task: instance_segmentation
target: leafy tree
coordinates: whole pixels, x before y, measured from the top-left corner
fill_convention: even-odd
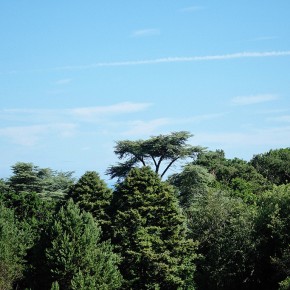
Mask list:
[[[1,178],[0,181],[0,197],[1,199],[2,195],[8,192],[9,192],[9,184],[8,186],[7,181]]]
[[[0,290],[6,290],[13,289],[13,286],[17,284],[23,276],[23,274],[25,267],[25,257],[27,249],[31,246],[30,235],[28,227],[26,232],[23,230],[20,225],[15,219],[13,210],[5,207],[0,202]]]
[[[189,237],[199,242],[199,248],[198,253],[204,256],[197,265],[197,285],[202,289],[214,290],[227,289],[249,289],[252,281],[252,275],[254,268],[254,262],[252,258],[254,256],[256,245],[254,237],[255,221],[256,212],[255,207],[245,204],[242,200],[231,197],[227,194],[222,192],[210,192],[202,195],[196,196],[190,207],[187,211],[187,216],[189,231]]]
[[[81,209],[91,213],[96,219],[103,230],[106,234],[108,231],[108,227],[110,223],[110,218],[108,215],[108,208],[110,204],[112,196],[112,190],[108,188],[104,181],[100,179],[99,175],[94,171],[87,171],[78,181],[75,185],[72,186],[69,192],[67,197],[73,199],[75,203],[77,203],[80,208]]]
[[[273,183],[277,185],[289,183],[290,179],[290,148],[281,149],[271,150],[263,154],[256,155],[251,159],[250,163],[255,167],[258,172],[266,178]]]
[[[12,166],[13,175],[8,179],[7,183],[10,187],[11,190],[17,193],[22,192],[26,192],[30,193],[32,192],[41,193],[43,197],[47,197],[51,198],[54,197],[59,198],[63,196],[68,190],[70,186],[74,184],[74,179],[72,176],[73,172],[62,172],[54,171],[49,168],[40,168],[32,163],[19,162]]]
[[[43,197],[54,198],[62,198],[65,193],[66,195],[69,190],[69,188],[73,185],[75,180],[73,176],[72,176],[74,172],[70,171],[66,172],[59,171],[55,171],[49,168],[42,168],[38,170],[38,176],[40,180],[41,188],[41,192]]]
[[[182,207],[185,208],[189,207],[192,201],[197,195],[204,194],[208,192],[210,187],[214,180],[213,174],[208,173],[207,169],[199,165],[187,164],[183,169],[181,173],[177,173],[172,175],[168,178],[168,182],[174,186],[177,191],[177,196],[179,200]]]
[[[193,164],[202,166],[206,168],[215,178],[217,182],[215,185],[216,188],[220,188],[224,190],[229,190],[236,195],[242,198],[246,201],[255,201],[255,195],[260,193],[271,188],[271,185],[269,181],[259,173],[257,171],[251,164],[243,160],[238,158],[230,159],[225,158],[225,153],[221,150],[217,150],[215,151],[203,152],[199,154],[197,158],[193,163]]]
[[[258,208],[258,215],[256,223],[256,239],[260,241],[257,248],[256,263],[257,267],[256,271],[257,279],[260,281],[261,289],[277,289],[279,282],[290,275],[290,256],[289,252],[290,236],[290,218],[289,214],[290,210],[290,184],[273,187],[275,188],[260,195],[257,202]]]
[[[50,272],[51,281],[57,281],[59,285],[60,289],[75,289],[76,285],[89,281],[94,288],[87,289],[119,289],[122,280],[117,267],[120,258],[112,252],[112,247],[109,242],[100,242],[101,234],[100,229],[93,218],[91,214],[85,212],[81,212],[79,208],[74,204],[72,200],[69,200],[66,206],[61,208],[59,212],[56,216],[53,224],[48,234],[50,241],[46,251],[46,262]]]
[[[38,176],[38,167],[33,164],[34,163],[17,162],[16,164],[12,166],[12,170],[13,174],[9,179],[8,182],[11,188],[17,193],[22,191],[31,192],[39,192],[41,187],[40,182],[40,180]]]
[[[203,148],[196,146],[192,146],[187,143],[188,139],[193,136],[189,132],[183,131],[176,132],[166,135],[161,135],[152,137],[146,140],[129,141],[131,140],[118,141],[114,151],[119,159],[125,159],[125,161],[109,168],[106,172],[113,178],[117,177],[118,179],[125,177],[132,168],[140,165],[143,166],[152,166],[157,174],[158,173],[162,178],[171,166],[179,160],[185,159],[189,157],[195,157]]]
[[[181,212],[171,186],[161,181],[157,174],[152,171],[149,167],[133,168],[123,182],[119,184],[114,194],[113,201],[113,206],[115,210],[113,217],[113,241],[123,258],[120,268],[123,275],[126,281],[124,289],[194,289],[193,277],[195,269],[194,262],[197,257],[195,253],[196,244],[186,238],[186,228],[184,222],[184,217]]]

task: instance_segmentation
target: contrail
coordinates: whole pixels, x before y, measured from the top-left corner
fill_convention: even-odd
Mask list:
[[[249,58],[256,58],[275,57],[290,56],[290,51],[270,51],[268,52],[242,52],[229,54],[215,55],[198,56],[178,57],[169,57],[153,59],[137,60],[122,61],[102,62],[80,65],[75,65],[61,66],[52,68],[44,69],[35,69],[24,71],[12,71],[9,73],[30,72],[38,72],[74,70],[85,70],[92,69],[100,67],[119,67],[132,66],[149,65],[169,63],[179,63],[194,62],[226,60],[238,59]]]

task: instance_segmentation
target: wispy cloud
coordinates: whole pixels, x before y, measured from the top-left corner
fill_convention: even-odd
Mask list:
[[[187,7],[180,9],[180,12],[193,12],[203,10],[206,8],[203,6],[190,6],[188,7]]]
[[[290,56],[290,50],[286,51],[280,51],[258,52],[242,52],[227,54],[216,55],[194,56],[170,57],[159,58],[153,59],[135,60],[123,61],[101,62],[94,63],[81,65],[70,65],[51,68],[45,69],[36,69],[32,70],[20,71],[14,70],[13,73],[40,73],[50,71],[70,71],[85,70],[104,67],[141,66],[139,65],[152,65],[174,63],[202,62],[203,61],[218,61],[239,59],[250,58],[256,58],[279,57],[285,57]]]
[[[129,129],[123,132],[122,135],[139,136],[153,134],[157,131],[156,130],[160,131],[160,128],[164,126],[168,125],[172,122],[171,119],[167,118],[157,118],[159,119],[155,119],[147,121],[137,120],[139,121],[132,121],[128,123]]]
[[[73,136],[75,132],[76,126],[75,124],[65,123],[60,123],[58,124],[45,124],[41,125],[19,126],[15,126],[0,128],[0,136],[9,139],[13,143],[18,145],[27,146],[33,146],[39,141],[41,137],[47,134],[56,133],[60,137],[65,138]]]
[[[92,130],[92,126],[100,125],[104,131],[104,128],[109,128],[113,122],[117,122],[115,117],[145,110],[152,104],[146,103],[140,103],[124,102],[106,106],[99,106],[57,109],[31,109],[27,108],[19,109],[4,109],[0,110],[0,119],[9,121],[13,124],[20,124],[18,125],[8,126],[0,128],[0,138],[6,139],[15,144],[26,146],[33,146],[39,143],[44,138],[48,136],[55,136],[55,138],[67,138],[88,130]],[[89,127],[87,123],[93,123]]]
[[[195,133],[195,139],[199,144],[203,144],[206,146],[211,145],[218,149],[222,148],[225,149],[231,148],[235,148],[237,152],[241,150],[241,151],[246,147],[251,147],[250,152],[253,152],[253,147],[256,147],[262,154],[261,147],[266,146],[274,148],[280,147],[289,146],[290,138],[290,126],[284,126],[280,127],[276,127],[260,129],[253,130],[245,132],[219,132]]]
[[[115,104],[106,106],[99,106],[83,107],[59,109],[31,109],[27,108],[21,109],[6,109],[0,110],[0,119],[11,120],[16,120],[20,121],[23,120],[30,121],[34,120],[38,122],[53,120],[52,121],[62,120],[69,117],[72,117],[76,120],[81,120],[85,121],[94,120],[94,118],[101,117],[108,115],[113,116],[111,115],[127,114],[131,113],[138,112],[145,110],[153,104],[147,103],[143,103],[123,102]]]
[[[67,79],[61,79],[56,81],[55,84],[58,85],[64,85],[68,84],[73,80],[69,78],[65,78]]]
[[[124,127],[129,127],[129,129],[122,133],[125,135],[134,135],[136,136],[152,134],[156,134],[160,131],[162,127],[174,126],[179,125],[197,124],[219,118],[225,115],[222,112],[217,114],[210,114],[198,115],[185,118],[159,118],[145,121],[141,120],[133,121],[127,123]]]
[[[284,116],[273,117],[268,119],[268,120],[273,121],[281,122],[290,123],[290,115],[282,115]]]
[[[277,100],[279,98],[275,95],[267,94],[263,95],[259,95],[247,96],[238,96],[231,99],[231,103],[234,105],[240,106],[256,104],[261,103]]]
[[[131,36],[136,38],[139,37],[151,36],[158,35],[160,34],[160,30],[158,29],[141,29],[139,30],[135,30],[131,35]]]
[[[72,115],[76,117],[88,119],[89,120],[93,118],[93,117],[97,117],[110,114],[110,115],[115,114],[123,114],[137,112],[142,111],[148,108],[152,104],[148,103],[139,103],[123,102],[125,103],[120,103],[108,106],[107,106],[85,107],[72,109],[68,109],[67,112]]]

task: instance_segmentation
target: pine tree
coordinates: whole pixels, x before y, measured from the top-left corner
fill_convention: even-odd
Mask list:
[[[118,185],[113,198],[113,207],[115,211],[113,219],[113,241],[123,258],[120,269],[123,275],[126,280],[125,289],[194,289],[193,276],[195,268],[194,263],[196,256],[195,252],[196,244],[190,240],[186,240],[186,230],[184,222],[184,218],[181,212],[171,186],[161,181],[159,176],[146,166],[140,169],[136,168],[132,169],[124,181]]]
[[[15,218],[13,210],[5,207],[0,202],[0,290],[5,290],[14,289],[13,286],[23,277],[23,273],[25,268],[25,256],[30,243],[30,237],[29,228],[23,229],[20,225]]]
[[[107,213],[108,208],[111,201],[112,195],[112,190],[108,188],[104,181],[100,179],[99,175],[94,171],[87,171],[70,190],[68,194],[68,198],[72,198],[78,205],[81,209],[92,214],[93,216],[98,222],[102,229],[105,236],[107,236],[108,227],[110,223],[110,219]]]
[[[89,281],[94,283],[95,289],[118,289],[121,284],[122,279],[117,266],[120,258],[112,252],[112,247],[109,242],[100,242],[101,234],[100,229],[93,218],[91,214],[85,212],[81,212],[77,205],[74,204],[72,200],[69,200],[66,206],[61,208],[57,215],[49,233],[51,240],[50,244],[46,250],[46,260],[48,268],[50,269],[51,281],[58,281],[60,288],[64,290],[71,289],[76,289],[74,285],[80,282],[80,277],[86,282]],[[79,276],[81,271],[81,277]]]

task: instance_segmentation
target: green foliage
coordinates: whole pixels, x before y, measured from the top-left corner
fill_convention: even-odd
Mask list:
[[[177,192],[177,196],[179,200],[182,207],[185,208],[189,207],[192,201],[197,195],[201,195],[207,193],[210,187],[214,180],[213,174],[208,173],[207,169],[203,167],[198,165],[189,164],[184,166],[181,173],[177,173],[173,175],[168,178],[168,182],[176,188]]]
[[[51,290],[60,290],[59,285],[57,281],[56,281],[52,283]]]
[[[91,214],[84,212],[80,212],[80,209],[74,204],[72,200],[69,200],[66,206],[61,208],[59,212],[55,217],[54,222],[48,234],[50,242],[46,250],[46,261],[47,265],[50,270],[51,281],[58,281],[60,289],[75,289],[76,285],[89,283],[95,287],[94,289],[118,289],[122,280],[117,267],[119,260],[118,256],[112,252],[112,247],[109,242],[100,242],[101,233],[100,229],[93,218]]]
[[[290,288],[290,277],[287,277],[286,279],[279,283],[279,290],[289,290]]]
[[[277,185],[289,183],[290,179],[290,148],[281,149],[271,150],[268,152],[261,154],[255,155],[250,162],[254,166],[258,172],[266,178],[273,183]]]
[[[86,211],[92,214],[104,231],[107,233],[110,222],[110,218],[108,215],[108,208],[110,204],[112,196],[112,190],[108,188],[104,181],[100,179],[99,175],[94,171],[88,171],[82,176],[74,186],[72,186],[67,196],[68,198],[72,198],[78,205],[81,209]]]
[[[39,192],[41,187],[40,185],[40,181],[37,175],[38,171],[38,167],[31,163],[17,162],[16,164],[12,166],[12,170],[13,174],[9,179],[8,182],[13,191],[17,193],[24,191],[29,192]]]
[[[125,159],[124,163],[118,163],[118,165],[109,167],[106,173],[112,177],[110,178],[124,178],[133,167],[138,167],[138,165],[147,166],[152,166],[157,174],[158,173],[162,178],[168,170],[177,160],[181,160],[190,157],[195,157],[197,153],[201,151],[201,147],[192,146],[186,143],[192,135],[188,132],[184,131],[180,131],[165,135],[154,136],[146,140],[129,141],[131,140],[118,141],[114,151],[119,159]]]
[[[29,227],[25,231],[15,219],[13,210],[4,207],[2,203],[0,203],[0,290],[6,290],[13,289],[13,286],[23,277],[23,273],[25,268],[25,257],[28,247],[30,247],[30,238]]]
[[[249,206],[239,199],[233,198],[222,192],[210,192],[206,194],[197,196],[187,211],[188,226],[191,238],[199,241],[199,253],[204,257],[199,262],[197,266],[197,283],[201,289],[248,289],[254,267],[252,257],[255,253],[254,224],[256,213],[255,207]]]
[[[241,159],[236,158],[230,159],[225,158],[224,151],[220,150],[216,150],[215,152],[212,151],[200,153],[198,156],[197,160],[192,163],[198,165],[205,167],[215,177],[218,184],[215,185],[216,188],[220,188],[224,190],[229,190],[235,195],[243,199],[248,202],[253,202],[255,199],[255,195],[259,194],[271,188],[271,185],[269,181],[259,173],[257,171],[251,164]]]
[[[7,183],[12,191],[17,193],[24,192],[33,193],[31,192],[41,193],[43,197],[49,198],[54,197],[59,198],[68,191],[69,187],[73,184],[74,180],[72,177],[73,172],[60,172],[54,171],[48,168],[40,168],[32,163],[19,162],[12,166],[13,175],[8,179]]]
[[[123,275],[126,281],[125,285],[125,289],[194,289],[193,277],[195,269],[194,265],[196,244],[186,238],[186,230],[184,222],[184,218],[178,206],[177,200],[174,196],[172,187],[161,181],[157,174],[147,167],[132,169],[124,181],[119,185],[114,193],[113,204],[115,211],[113,218],[113,241],[117,249],[122,255],[123,259],[120,268]]]
[[[258,207],[258,215],[256,225],[256,229],[257,235],[260,241],[257,251],[257,274],[258,278],[262,283],[266,289],[275,289],[280,281],[290,275],[289,247],[290,241],[290,184],[275,186],[273,190],[263,193],[259,198],[257,203]]]

